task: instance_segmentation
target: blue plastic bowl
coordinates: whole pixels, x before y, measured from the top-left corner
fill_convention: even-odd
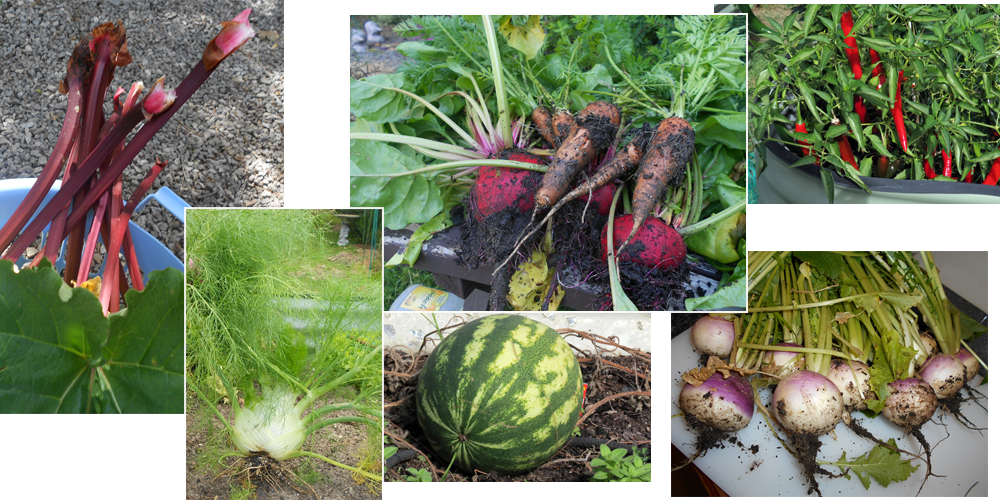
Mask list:
[[[135,223],[130,220],[130,231],[138,260],[146,281],[150,271],[171,267],[184,271],[183,264],[167,247]],[[17,207],[27,195],[36,179],[12,179],[8,180],[0,180],[0,225],[6,222],[12,215]],[[61,183],[57,180],[40,206],[40,211],[58,191]],[[61,255],[55,264],[57,269],[62,269],[65,265]],[[22,256],[17,262],[20,267],[28,262]],[[48,225],[42,233],[47,235]],[[89,232],[90,225],[88,220],[87,232]]]

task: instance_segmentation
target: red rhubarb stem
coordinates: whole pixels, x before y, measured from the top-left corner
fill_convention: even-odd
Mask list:
[[[121,266],[119,256],[125,234],[128,227],[130,218],[139,202],[151,186],[166,164],[158,160],[150,170],[140,184],[132,194],[128,203],[114,222],[106,259],[108,259],[105,266],[104,276],[102,281],[106,286],[101,288],[100,299],[105,315],[113,308],[117,311],[119,295],[115,293],[117,286],[107,286],[119,283]],[[134,276],[132,282],[141,281],[141,276]],[[115,298],[114,305],[111,304],[111,297]]]
[[[72,78],[68,76],[67,79],[69,88],[67,109],[62,128],[54,149],[40,175],[30,189],[24,200],[16,209],[5,225],[0,230],[0,249],[5,248],[12,242],[44,199],[61,172],[63,163],[67,158],[75,141],[80,120],[80,110],[82,103],[82,85],[78,77]]]

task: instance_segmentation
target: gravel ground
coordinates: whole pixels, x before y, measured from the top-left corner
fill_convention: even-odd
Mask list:
[[[37,177],[54,146],[63,121],[67,99],[57,91],[72,49],[92,28],[102,23],[121,20],[128,34],[128,48],[135,62],[116,71],[112,89],[140,80],[149,86],[163,74],[168,88],[175,87],[200,60],[204,47],[221,29],[219,23],[230,19],[247,7],[254,9],[249,21],[259,34],[220,65],[213,75],[149,143],[124,174],[126,199],[158,157],[170,162],[152,188],[167,185],[192,206],[283,206],[284,161],[283,152],[284,14],[282,1],[268,0],[198,2],[173,0],[147,1],[12,1],[0,3],[0,124],[0,179]],[[181,255],[183,227],[154,202],[133,219]],[[111,113],[110,97],[105,100],[105,114]]]

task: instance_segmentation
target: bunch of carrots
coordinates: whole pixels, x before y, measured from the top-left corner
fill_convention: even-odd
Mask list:
[[[535,195],[534,215],[549,210],[544,219],[519,241],[518,247],[542,227],[566,203],[602,189],[636,169],[631,230],[615,252],[616,256],[639,234],[641,240],[643,233],[639,228],[653,223],[649,218],[667,186],[679,184],[683,179],[686,166],[694,153],[694,131],[687,121],[679,117],[670,117],[661,121],[655,130],[638,132],[630,142],[614,155],[607,154],[621,123],[621,113],[616,105],[603,101],[593,101],[574,117],[564,110],[553,113],[541,106],[533,111],[532,116],[535,126],[546,141],[557,149]],[[579,181],[580,173],[595,160],[600,158],[604,160],[590,177]],[[646,263],[648,267],[654,267],[666,260],[676,260],[676,256],[661,255]],[[652,246],[652,241],[641,243],[646,246]]]

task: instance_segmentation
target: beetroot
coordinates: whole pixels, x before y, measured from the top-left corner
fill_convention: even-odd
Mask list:
[[[607,184],[593,191],[591,199],[589,192],[577,197],[577,199],[586,203],[589,199],[592,207],[596,206],[598,213],[601,215],[607,216],[610,212],[615,190],[615,186],[611,184]]]
[[[680,234],[671,226],[659,218],[649,218],[644,221],[630,243],[624,248],[619,256],[621,260],[638,263],[650,268],[655,268],[666,271],[674,270],[683,263],[687,255],[687,249]],[[615,218],[614,241],[615,252],[633,229],[633,215],[628,214]],[[601,232],[601,249],[607,248],[607,224]]]
[[[504,167],[483,166],[479,170],[471,195],[475,203],[472,213],[478,221],[482,221],[489,216],[508,207],[515,207],[519,213],[529,213],[533,208],[534,187],[542,174],[529,170]],[[526,153],[515,152],[508,155],[501,154],[499,158],[536,164],[543,164],[542,158]]]

